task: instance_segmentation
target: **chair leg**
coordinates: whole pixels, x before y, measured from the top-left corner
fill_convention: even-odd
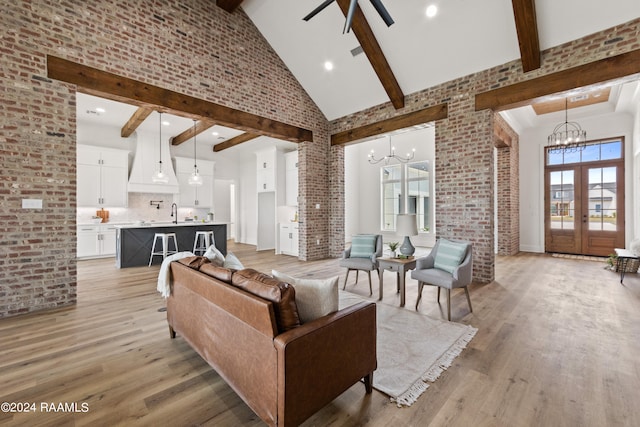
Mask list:
[[[448,320],[451,321],[451,289],[447,289],[447,308]]]
[[[355,283],[357,284],[359,277],[359,270],[356,270],[356,281]]]
[[[418,296],[416,302],[415,308],[417,311],[419,303],[421,299],[423,287],[424,287],[424,283],[422,282],[418,282]]]
[[[468,303],[470,310],[470,312],[473,312],[471,303],[469,291],[467,286],[464,287],[464,288],[466,295]]]
[[[440,292],[441,288],[439,286],[437,289],[437,301],[439,304],[440,300]]]
[[[346,274],[344,283],[343,288],[344,291],[346,289],[347,279],[348,281],[349,272],[352,270],[348,268]]]
[[[370,296],[372,296],[372,289],[371,272],[369,271],[367,271],[369,284],[370,290]]]

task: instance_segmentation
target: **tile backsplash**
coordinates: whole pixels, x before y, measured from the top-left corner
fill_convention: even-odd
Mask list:
[[[173,202],[173,195],[169,194],[143,193],[128,193],[128,208],[105,208],[109,213],[109,223],[120,223],[135,222],[140,220],[157,222],[162,221],[170,221],[174,219],[171,216],[171,206]],[[205,208],[182,208],[178,205],[178,220],[183,221],[186,217],[201,219],[206,219],[209,209]],[[84,208],[77,208],[77,224],[88,223],[90,219],[101,208]],[[150,204],[151,201],[160,202],[158,207]]]

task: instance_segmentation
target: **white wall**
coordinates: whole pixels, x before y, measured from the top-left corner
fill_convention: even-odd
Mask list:
[[[553,125],[549,126],[545,125],[522,130],[519,137],[520,145],[520,250],[530,252],[544,252],[544,147],[547,141],[547,136],[553,129]],[[634,235],[634,223],[638,217],[633,213],[634,201],[634,181],[632,148],[634,137],[632,116],[626,113],[609,113],[601,116],[575,119],[587,133],[588,140],[593,140],[623,136],[625,140],[625,190],[626,206],[625,215],[627,220],[625,225],[626,231],[625,239],[628,244]]]
[[[348,146],[345,149],[345,240],[349,243],[352,235],[362,233],[381,233],[381,205],[380,182],[380,169],[384,162],[373,165],[368,162],[367,156],[371,149],[375,150],[376,157],[381,157],[389,152],[389,145],[387,137]],[[416,151],[413,161],[429,160],[432,168],[435,164],[435,127],[429,127],[392,136],[392,144],[396,149],[397,154],[403,156],[415,147]],[[435,229],[411,238],[412,242],[415,246],[421,246],[432,247],[435,241]],[[435,198],[433,194],[435,178],[435,173],[432,169],[431,174],[432,213],[431,218],[435,213]],[[384,242],[399,241],[400,237],[394,233],[384,232],[383,237]]]

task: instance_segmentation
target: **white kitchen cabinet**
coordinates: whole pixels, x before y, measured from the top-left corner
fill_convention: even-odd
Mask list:
[[[298,256],[299,252],[298,241],[299,234],[298,229],[299,228],[297,223],[292,223],[288,224],[280,223],[279,228],[279,235],[280,253],[287,255]]]
[[[79,225],[77,228],[77,258],[94,258],[115,256],[116,250],[116,231],[114,226],[106,224],[98,225]]]
[[[257,183],[257,192],[268,192],[275,191],[276,187],[276,150],[275,149],[264,150],[256,152],[256,163],[257,171],[256,169]]]
[[[77,145],[77,207],[127,207],[128,195],[127,191],[128,171],[128,151],[83,145]]]
[[[197,160],[198,169],[203,181],[202,186],[193,186],[188,184],[189,177],[193,172],[194,162],[192,158],[187,158],[175,157],[176,175],[178,179],[179,187],[179,193],[174,197],[174,201],[180,207],[208,208],[213,208],[214,203],[213,198],[214,176],[214,162],[203,160]]]
[[[297,206],[298,202],[298,150],[284,153],[285,161],[285,204],[291,206]]]

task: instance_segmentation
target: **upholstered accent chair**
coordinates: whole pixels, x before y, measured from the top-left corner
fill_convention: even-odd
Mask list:
[[[378,263],[377,258],[382,256],[383,248],[383,240],[382,235],[356,235],[352,237],[352,242],[351,247],[344,250],[343,255],[340,261],[340,266],[347,268],[343,289],[345,289],[350,271],[356,270],[356,285],[358,281],[358,274],[360,270],[367,272],[369,281],[370,295],[372,295],[371,271],[375,270],[378,271]]]
[[[416,303],[416,310],[421,299],[424,285],[438,286],[437,300],[440,301],[440,290],[444,287],[447,291],[447,312],[448,320],[451,321],[451,290],[455,288],[464,288],[471,313],[472,307],[468,287],[472,280],[473,265],[472,260],[472,243],[468,241],[439,239],[434,246],[430,254],[417,260],[416,269],[411,272],[411,277],[418,281],[418,295]]]

